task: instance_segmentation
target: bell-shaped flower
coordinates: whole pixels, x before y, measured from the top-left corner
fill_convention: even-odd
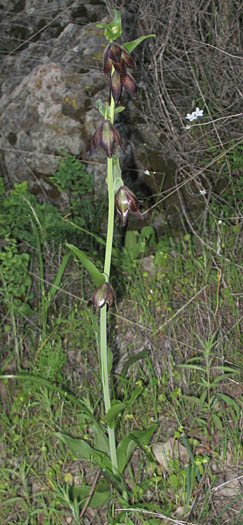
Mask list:
[[[134,97],[136,96],[136,84],[134,78],[128,73],[124,76],[121,75],[121,83],[133,98]]]
[[[91,155],[97,146],[102,146],[106,153],[107,157],[111,158],[116,144],[119,144],[125,152],[125,148],[119,133],[109,120],[103,120],[103,121],[92,137],[89,151]]]
[[[103,71],[105,75],[111,74],[112,68],[113,65],[116,71],[124,75],[126,74],[126,67],[135,69],[135,62],[131,55],[127,52],[125,48],[116,43],[110,43],[106,48],[103,55]]]
[[[107,306],[107,311],[113,305],[115,298],[114,290],[110,284],[106,282],[104,282],[101,286],[97,287],[93,292],[88,302],[88,305],[93,305],[94,312],[101,308],[105,305]]]
[[[111,77],[110,86],[113,98],[116,104],[119,100],[120,99],[122,86],[121,81],[121,75],[115,69]]]
[[[119,73],[115,70],[114,69],[113,75],[112,73],[110,84],[112,95],[116,104],[119,100],[121,95],[122,87],[124,86],[132,97],[136,97],[136,84],[134,78],[128,73],[125,74],[125,76]]]
[[[138,205],[138,201],[135,196],[131,190],[125,186],[121,186],[117,192],[115,196],[115,201],[116,209],[119,214],[120,215],[122,220],[123,226],[125,226],[129,212],[139,215],[142,219],[143,216],[139,209]]]

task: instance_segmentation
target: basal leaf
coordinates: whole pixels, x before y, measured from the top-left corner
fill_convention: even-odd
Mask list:
[[[89,507],[98,507],[107,504],[111,495],[109,483],[105,482],[106,481],[101,481],[96,485],[95,490],[89,503]],[[74,501],[75,498],[78,502],[82,502],[84,504],[89,495],[92,487],[87,485],[83,484],[78,486],[73,486],[71,489],[71,496]]]
[[[56,432],[55,434],[71,451],[76,458],[79,459],[91,460],[94,454],[94,450],[93,449],[89,444],[88,442],[80,438],[72,438],[60,432]]]
[[[119,443],[117,449],[118,469],[120,474],[122,474],[128,463],[137,445],[135,441],[129,435],[122,438],[122,439]]]
[[[152,424],[148,429],[144,430],[135,430],[130,433],[131,438],[136,442],[139,447],[143,449],[149,442],[157,427],[157,424]]]
[[[72,438],[60,432],[56,432],[55,435],[70,449],[73,454],[77,459],[88,460],[95,464],[105,471],[106,471],[109,476],[112,471],[112,467],[111,462],[108,456],[104,452],[94,449],[87,441],[80,438]]]
[[[122,439],[118,445],[117,449],[117,453],[118,465],[120,475],[126,467],[137,445],[138,446],[143,449],[149,442],[154,432],[157,427],[157,424],[151,426],[146,430],[137,430],[130,433]]]
[[[109,452],[109,444],[108,439],[104,432],[101,430],[100,425],[96,424],[93,425],[94,441],[94,445],[95,449],[103,452],[107,454],[108,456]]]

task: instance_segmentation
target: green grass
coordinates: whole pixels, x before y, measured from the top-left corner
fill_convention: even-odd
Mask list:
[[[45,229],[45,238],[41,238],[42,214],[36,202],[30,201],[41,223],[39,229],[25,229],[26,216],[33,220],[33,213],[20,211],[22,222],[7,236],[9,225],[6,221],[4,235],[6,243],[1,260],[1,404],[0,522],[14,524],[105,523],[152,524],[161,523],[161,515],[169,515],[178,523],[240,524],[242,520],[242,497],[236,481],[235,492],[224,493],[222,484],[243,475],[242,432],[242,344],[240,330],[242,319],[239,303],[241,297],[239,228],[225,220],[219,230],[213,212],[208,218],[204,245],[188,233],[179,233],[156,240],[151,229],[129,235],[123,248],[117,243],[113,269],[113,283],[119,299],[109,318],[109,344],[114,357],[113,370],[116,398],[125,404],[117,419],[116,433],[118,442],[131,431],[157,425],[150,444],[136,449],[123,476],[129,489],[129,498],[126,503],[117,489],[113,489],[113,501],[99,507],[91,507],[80,517],[82,506],[73,496],[75,487],[92,484],[99,469],[84,460],[77,460],[57,437],[58,431],[94,443],[95,435],[84,406],[101,422],[105,422],[97,347],[98,327],[96,317],[86,303],[92,287],[85,273],[78,269],[72,258],[62,263],[66,250],[62,230],[57,245],[53,244],[53,233]],[[167,442],[170,438],[184,446],[188,460],[172,454],[164,467],[153,454],[153,445]],[[81,235],[86,249],[96,260],[103,249],[94,237]],[[107,483],[101,474],[97,481],[102,502],[102,483]],[[220,234],[221,254],[217,256],[210,247],[217,247]],[[91,227],[81,221],[83,229]],[[128,404],[134,395],[134,404]]]

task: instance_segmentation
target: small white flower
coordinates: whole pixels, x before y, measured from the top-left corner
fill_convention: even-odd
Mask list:
[[[191,122],[199,117],[203,116],[203,110],[200,110],[198,106],[196,109],[197,110],[191,113],[193,114],[190,114],[188,113],[185,118]]]
[[[222,220],[218,220],[218,225],[221,225],[222,224]]]
[[[145,176],[146,175],[150,175],[150,173],[148,169],[144,171]]]
[[[194,115],[194,113],[190,114],[188,113],[185,118],[191,122],[196,118]]]
[[[199,107],[197,107],[195,113],[196,118],[199,117],[203,116],[203,110],[200,110]]]
[[[202,195],[206,195],[206,190],[204,189],[200,189],[200,194]]]

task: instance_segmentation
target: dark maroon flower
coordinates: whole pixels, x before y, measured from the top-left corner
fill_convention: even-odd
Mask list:
[[[138,202],[135,195],[126,186],[121,186],[117,192],[115,198],[116,209],[122,219],[123,226],[125,226],[127,219],[127,218],[129,211],[138,215],[142,218],[143,216],[138,207]]]
[[[103,55],[103,71],[105,75],[110,74],[112,70],[112,66],[114,66],[115,70],[124,76],[126,73],[126,66],[135,69],[135,62],[131,56],[126,50],[126,49],[119,45],[120,44],[110,43],[106,48]]]
[[[110,84],[112,95],[116,104],[119,100],[121,95],[122,87],[124,86],[132,97],[135,97],[136,93],[136,84],[134,78],[129,74],[128,73],[124,76],[117,72],[117,70],[114,70],[113,75],[112,73]]]
[[[101,145],[105,151],[107,156],[111,158],[115,147],[116,143],[120,145],[124,152],[125,148],[119,133],[109,120],[104,120],[94,134],[91,140],[90,153],[92,154],[95,148]]]
[[[112,95],[114,99],[114,100],[116,104],[119,100],[120,99],[122,86],[121,81],[121,75],[115,69],[113,73],[113,75],[112,73],[110,84]]]
[[[124,76],[121,75],[121,83],[133,98],[134,97],[136,96],[136,84],[134,78],[128,73]]]
[[[107,311],[113,305],[115,298],[114,290],[110,284],[106,282],[104,282],[101,286],[97,287],[92,294],[88,302],[88,305],[93,305],[94,312],[101,308],[105,305],[107,305]]]

